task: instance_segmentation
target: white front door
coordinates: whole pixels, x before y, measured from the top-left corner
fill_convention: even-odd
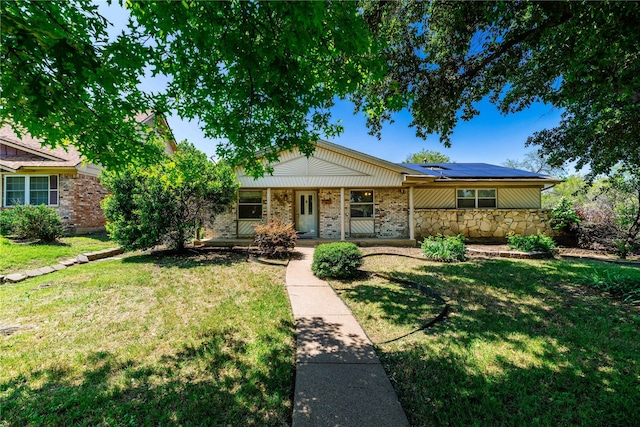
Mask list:
[[[298,232],[300,237],[317,237],[317,199],[315,191],[296,191],[296,229]]]

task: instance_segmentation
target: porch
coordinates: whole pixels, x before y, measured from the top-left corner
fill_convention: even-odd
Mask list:
[[[336,239],[330,239],[316,238],[314,239],[298,239],[296,245],[302,247],[314,247],[322,244],[343,241],[353,243],[360,247],[386,246],[399,247],[416,247],[418,242],[414,239],[400,238],[395,239],[377,238],[352,238],[344,240]],[[197,241],[195,245],[200,245],[214,247],[228,247],[241,246],[248,247],[253,244],[253,239],[205,239]]]

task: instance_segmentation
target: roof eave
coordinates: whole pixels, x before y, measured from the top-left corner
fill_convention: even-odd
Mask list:
[[[454,178],[438,177],[427,175],[413,175],[404,175],[404,184],[415,184],[438,183],[456,183],[458,182],[463,183],[472,182],[509,183],[528,183],[537,185],[556,184],[564,181],[562,179],[550,178]]]

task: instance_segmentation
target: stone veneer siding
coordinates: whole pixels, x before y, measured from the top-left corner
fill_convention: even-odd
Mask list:
[[[533,209],[487,209],[479,210],[437,209],[415,209],[415,233],[417,238],[440,234],[447,235],[462,235],[469,238],[483,238],[504,240],[509,232],[524,235],[533,235],[543,232],[547,235],[555,235],[549,224],[549,215],[547,210]]]
[[[56,209],[62,218],[64,226],[72,233],[80,233],[93,231],[105,228],[106,221],[100,203],[108,193],[102,185],[97,177],[92,176],[79,173],[80,174],[63,174],[59,175],[59,203]]]
[[[420,208],[415,210],[415,238],[421,238],[436,234],[453,235],[461,234],[471,239],[504,240],[509,232],[525,235],[532,235],[542,232],[548,235],[556,235],[549,225],[549,211],[537,209],[480,209],[476,210],[450,209],[430,209]],[[374,224],[376,238],[409,238],[408,191],[397,188],[374,188],[374,203],[375,215]],[[341,230],[340,207],[340,188],[318,189],[318,207],[319,237],[323,239],[340,239]],[[206,238],[230,239],[237,238],[237,205],[233,204],[226,212],[218,215],[213,221],[206,222]],[[271,189],[271,216],[281,218],[287,221],[294,221],[294,189]],[[350,203],[350,189],[345,188],[345,238],[349,239]],[[266,190],[263,190],[263,218],[266,222],[267,212]]]

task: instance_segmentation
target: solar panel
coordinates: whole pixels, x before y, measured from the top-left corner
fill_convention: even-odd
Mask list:
[[[518,178],[525,179],[546,178],[548,176],[527,171],[509,168],[483,163],[440,163],[436,164],[398,164],[423,174],[431,176],[454,178],[492,178],[497,179]]]

